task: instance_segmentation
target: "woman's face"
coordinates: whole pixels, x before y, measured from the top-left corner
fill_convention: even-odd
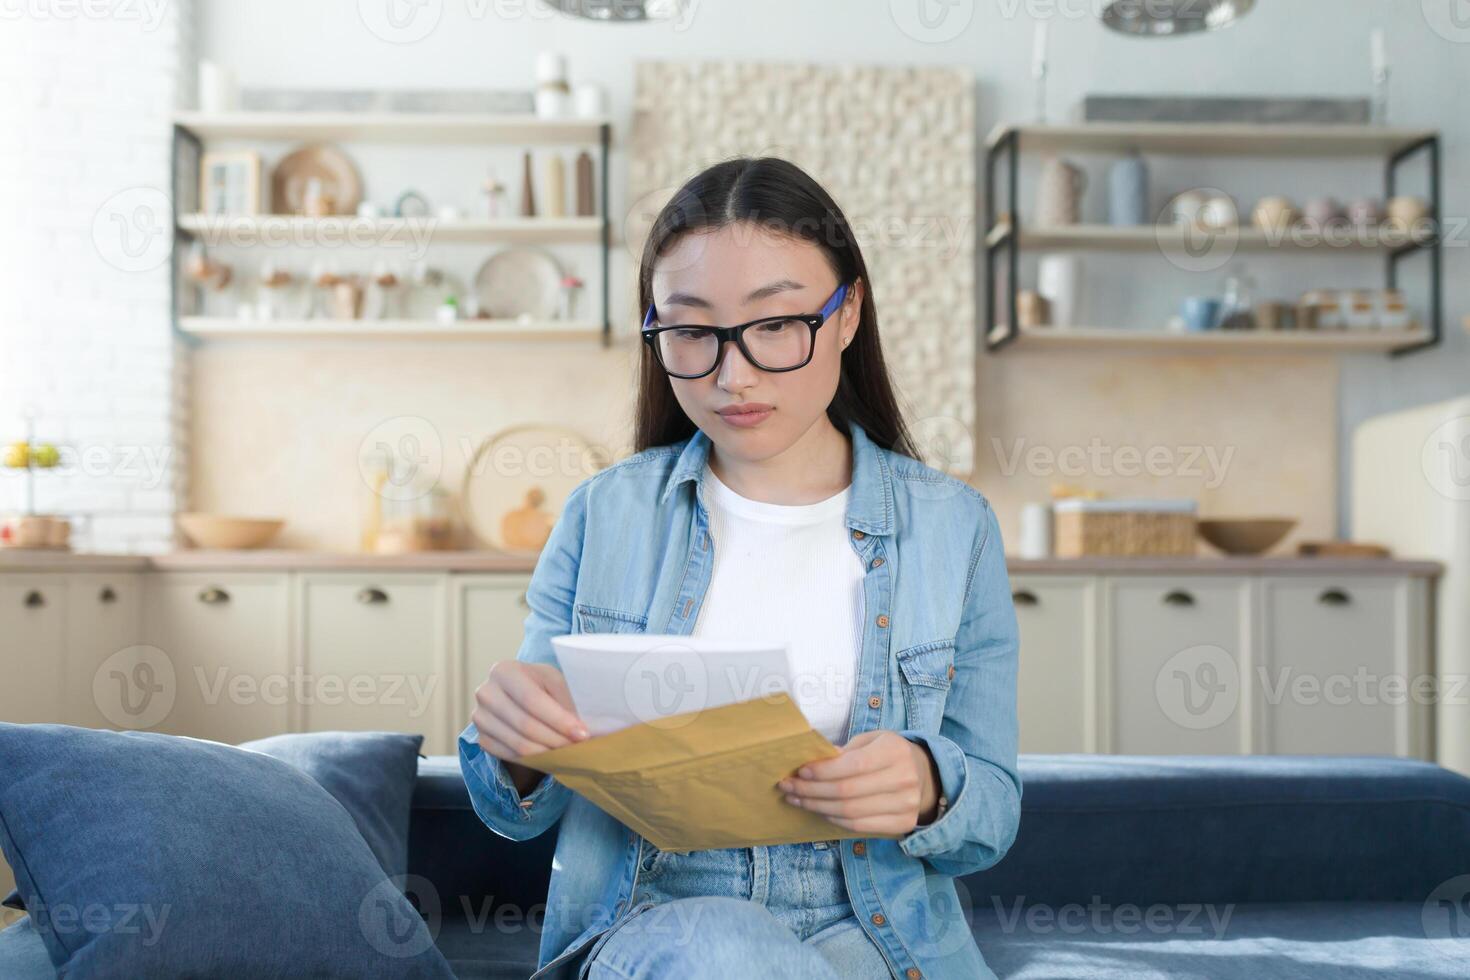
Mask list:
[[[653,299],[660,324],[729,326],[768,316],[817,313],[840,283],[819,246],[748,222],[683,235],[657,262],[652,279]],[[858,327],[863,283],[851,285],[842,305],[816,333],[810,362],[797,370],[772,373],[753,366],[734,343],[725,344],[719,368],[698,379],[669,378],[676,398],[688,417],[705,432],[724,456],[749,461],[768,459],[790,448],[825,414],[839,383],[841,352]],[[736,411],[754,407],[760,410],[746,414]],[[754,344],[753,327],[746,342]]]

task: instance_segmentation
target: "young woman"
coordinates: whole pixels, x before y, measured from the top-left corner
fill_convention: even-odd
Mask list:
[[[475,810],[494,831],[516,840],[532,837],[561,821],[536,977],[639,978],[648,977],[971,978],[988,976],[952,879],[990,866],[1003,856],[1017,832],[1021,788],[1016,769],[1016,628],[996,518],[979,492],[919,462],[890,389],[864,259],[839,208],[809,174],[778,158],[721,162],[686,183],[656,218],[640,264],[640,301],[645,312],[635,454],[584,481],[572,492],[533,573],[519,659],[495,665],[476,693],[477,708],[458,745]],[[792,655],[794,701],[842,753],[802,767],[779,784],[787,803],[824,815],[837,829],[875,836],[787,845],[666,853],[561,784],[516,760],[587,737],[556,665],[549,637],[572,632],[642,632],[785,641]]]

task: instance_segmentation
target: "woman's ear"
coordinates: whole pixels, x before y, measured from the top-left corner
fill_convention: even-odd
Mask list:
[[[849,346],[855,336],[860,321],[864,286],[862,278],[856,277],[846,295],[841,309],[843,322],[851,321],[851,328],[843,338],[841,345],[844,349]]]

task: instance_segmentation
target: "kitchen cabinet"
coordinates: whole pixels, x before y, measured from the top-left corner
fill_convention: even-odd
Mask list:
[[[1097,580],[1083,577],[1027,575],[1012,579],[1013,598],[1020,636],[1018,679],[1018,713],[1020,721],[1020,751],[1030,753],[1097,752],[1097,640]]]
[[[1103,751],[1122,754],[1231,754],[1250,752],[1250,699],[1243,690],[1249,666],[1250,583],[1240,579],[1121,578],[1106,583],[1106,624],[1103,636],[1104,688],[1108,694],[1103,703]]]
[[[1426,593],[1403,579],[1279,579],[1263,580],[1264,653],[1255,686],[1264,704],[1262,735],[1263,751],[1290,754],[1388,754],[1427,757],[1430,713],[1424,709],[1435,698],[1428,655]]]
[[[444,754],[450,750],[448,706],[451,666],[446,636],[446,576],[429,574],[313,573],[296,577],[296,648],[299,652],[300,697],[293,698],[292,731],[375,730],[423,734],[425,753]]]
[[[115,570],[102,562],[77,571],[0,570],[0,719],[154,730],[233,742],[292,731],[391,730],[422,733],[426,751],[453,753],[455,736],[468,722],[476,689],[495,662],[515,658],[522,641],[529,574],[523,567],[443,567],[436,556],[285,566],[253,553],[248,562],[183,568],[177,559]],[[1020,634],[1018,697],[1021,750],[1028,753],[1363,753],[1435,758],[1432,591],[1437,567],[1425,563],[1171,560],[1011,562],[1011,584]]]
[[[495,662],[515,659],[522,641],[524,619],[530,613],[525,597],[531,576],[520,574],[454,576],[452,597],[453,643],[458,668],[451,721],[455,736],[467,725],[474,706],[474,693]]]
[[[158,649],[144,678],[166,700],[172,694],[171,708],[153,730],[235,743],[289,731],[293,678],[290,668],[288,633],[289,595],[287,574],[259,572],[187,573],[168,572],[150,575],[144,591],[144,643]]]
[[[64,575],[0,575],[0,662],[3,680],[0,684],[0,721],[16,723],[56,722],[64,717],[64,644],[67,590]]]
[[[80,573],[66,576],[67,607],[65,628],[64,681],[65,702],[62,715],[69,724],[103,728],[125,727],[126,718],[117,721],[103,713],[104,704],[110,707],[123,685],[137,682],[130,674],[138,662],[129,649],[142,642],[142,576],[137,573]]]

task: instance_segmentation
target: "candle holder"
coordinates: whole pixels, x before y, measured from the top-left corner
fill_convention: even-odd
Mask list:
[[[1373,72],[1373,88],[1371,106],[1371,123],[1376,126],[1387,126],[1389,122],[1388,115],[1391,71],[1387,66],[1376,68]]]

